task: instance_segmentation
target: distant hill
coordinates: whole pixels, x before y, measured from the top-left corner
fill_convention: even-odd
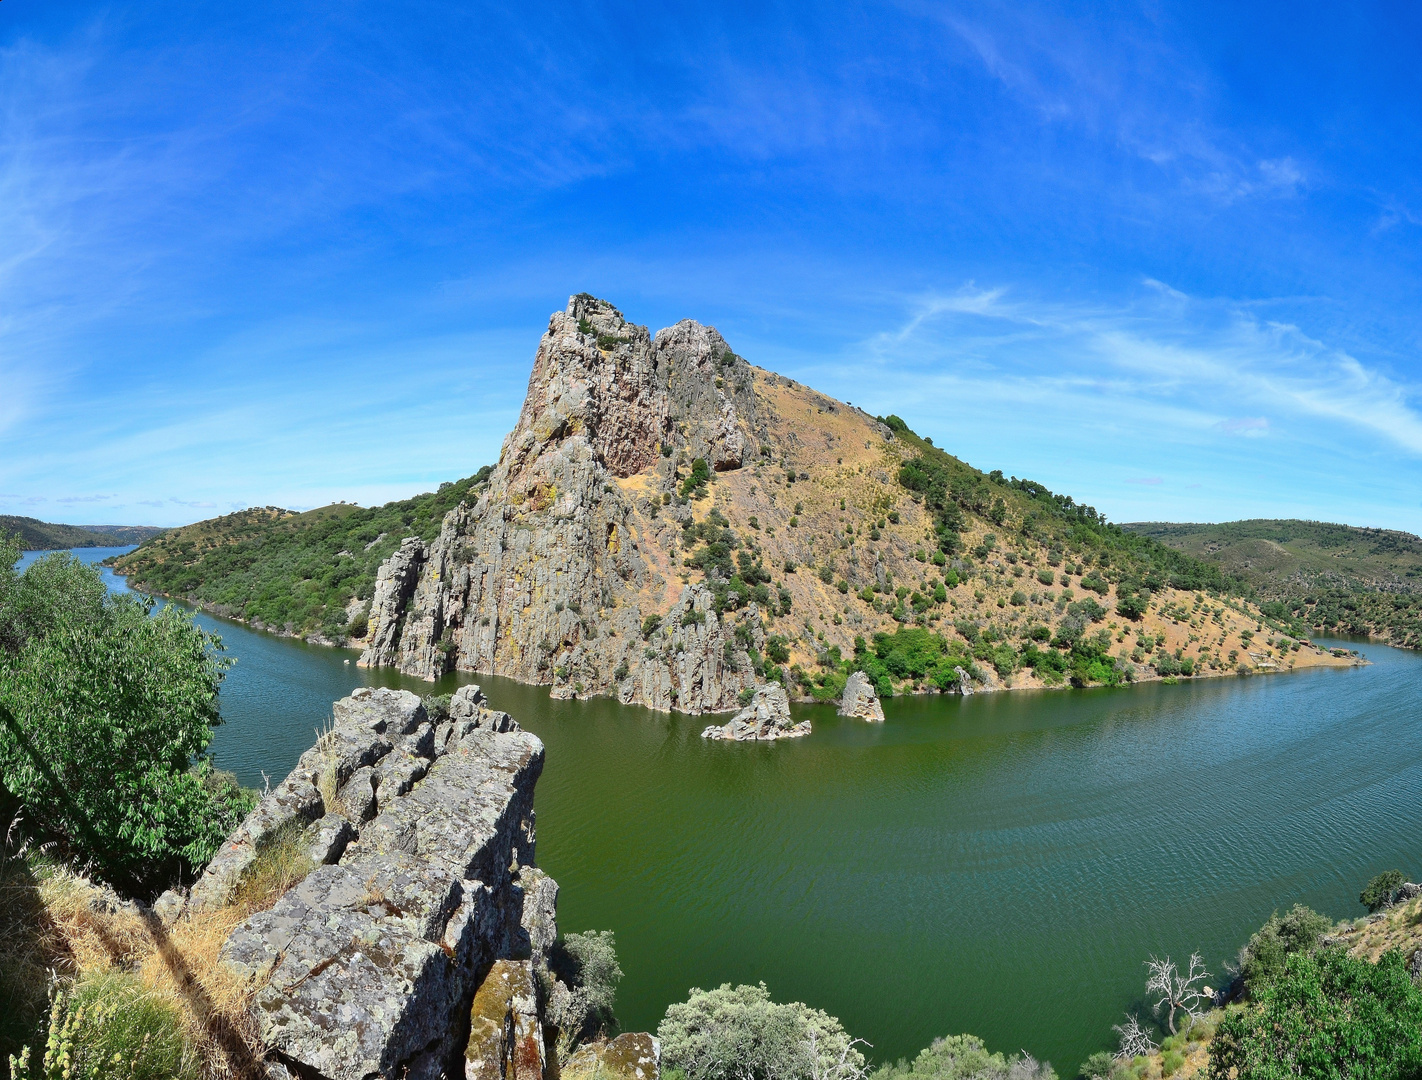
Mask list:
[[[164,532],[162,528],[143,526],[102,525],[72,525],[49,523],[28,517],[0,515],[0,535],[18,535],[24,550],[55,550],[83,547],[115,547],[141,543]]]
[[[127,525],[86,525],[79,528],[119,539],[123,545],[138,544],[165,533],[168,529],[160,527]]]
[[[219,613],[308,639],[363,644],[363,662],[434,680],[453,668],[553,685],[555,696],[614,694],[625,703],[692,712],[729,710],[764,680],[780,680],[797,696],[833,700],[853,669],[869,671],[880,693],[1092,683],[1350,662],[1282,635],[1241,595],[1248,587],[1213,564],[1107,522],[1097,511],[1030,481],[978,470],[914,434],[897,416],[877,418],[746,361],[712,328],[687,320],[652,335],[604,301],[580,294],[552,316],[538,347],[522,413],[496,466],[413,499],[368,509],[340,504],[298,514],[268,506],[173,530],[116,562],[134,586],[203,603]]]
[[[1217,565],[1225,573],[1249,584],[1265,601],[1264,610],[1313,628],[1376,638],[1411,649],[1422,645],[1422,538],[1406,532],[1311,521],[1256,519],[1216,524],[1130,523],[1121,527],[1159,541],[1182,552]]]
[[[281,632],[341,639],[351,618],[346,611],[352,596],[370,597],[379,565],[397,549],[405,536],[434,539],[447,512],[482,487],[492,469],[486,468],[471,478],[441,485],[438,491],[368,509],[342,502],[299,513],[273,506],[252,508],[167,531],[118,561],[118,572],[129,576],[136,587],[205,604],[220,614]]]

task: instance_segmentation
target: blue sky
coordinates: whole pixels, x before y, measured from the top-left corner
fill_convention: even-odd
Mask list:
[[[910,425],[977,466],[1029,477],[1094,504],[1114,520],[1300,516],[1422,530],[1422,81],[1420,9],[1401,5],[1019,4],[587,5],[158,3],[119,5],[7,0],[0,4],[0,510],[59,521],[176,524],[250,505],[308,507],[343,498],[368,504],[423,491],[492,461],[517,414],[539,333],[571,292],[593,291],[654,330],[688,316],[714,325],[749,359]]]

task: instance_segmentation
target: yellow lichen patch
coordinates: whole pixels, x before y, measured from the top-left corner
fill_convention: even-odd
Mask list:
[[[608,553],[614,555],[619,552],[619,536],[617,527],[615,523],[608,523],[606,543]]]

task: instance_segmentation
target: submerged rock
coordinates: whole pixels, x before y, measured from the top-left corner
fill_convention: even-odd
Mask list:
[[[872,683],[864,672],[856,671],[849,676],[844,689],[837,715],[853,717],[872,722],[884,722],[885,717],[882,706]]]
[[[702,738],[737,741],[774,741],[779,739],[800,737],[810,734],[811,726],[809,720],[794,725],[790,715],[788,694],[779,684],[757,686],[752,701],[725,725],[707,727],[702,733]]]

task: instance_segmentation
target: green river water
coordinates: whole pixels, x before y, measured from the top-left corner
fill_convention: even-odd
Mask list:
[[[471,680],[547,745],[547,764],[537,791],[539,863],[559,880],[561,929],[613,929],[625,974],[616,1011],[627,1029],[654,1029],[665,1007],[695,986],[764,980],[777,999],[801,999],[840,1017],[880,1060],[914,1053],[938,1035],[971,1031],[1003,1051],[1027,1049],[1069,1075],[1088,1053],[1111,1045],[1111,1025],[1140,1002],[1146,955],[1201,951],[1215,973],[1273,910],[1301,900],[1336,917],[1361,915],[1356,894],[1368,876],[1396,865],[1415,878],[1422,846],[1422,716],[1417,692],[1422,656],[1369,645],[1370,667],[1126,688],[890,700],[883,726],[838,719],[828,707],[795,709],[814,723],[811,737],[778,745],[706,743],[698,736],[708,719],[659,714],[606,701],[553,701],[546,690],[489,677],[448,679],[440,691]],[[224,725],[213,740],[217,762],[253,786],[285,776],[339,697],[367,682],[429,691],[431,685],[355,668],[353,652],[312,647],[200,615],[237,660],[222,690]]]

